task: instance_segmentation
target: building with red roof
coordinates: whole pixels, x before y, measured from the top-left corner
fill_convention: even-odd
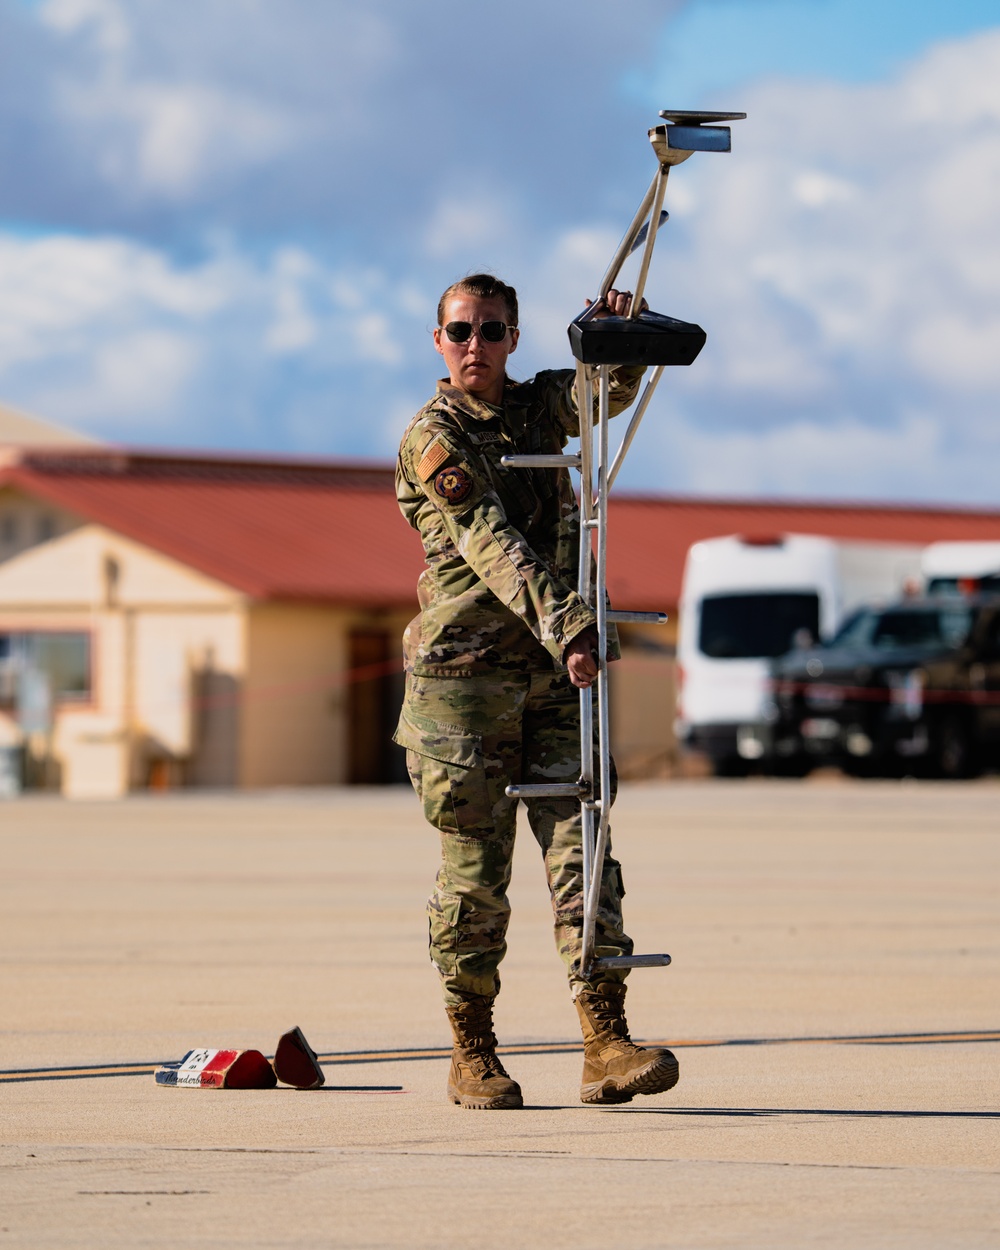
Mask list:
[[[388,742],[401,691],[400,635],[416,609],[415,584],[423,563],[420,541],[398,514],[390,465],[304,459],[132,451],[97,445],[0,449],[0,749],[26,745],[30,779],[75,794],[115,794],[150,785],[297,785],[402,780],[401,759]],[[676,611],[686,550],[697,540],[733,532],[760,537],[790,532],[899,543],[1000,538],[1000,511],[860,505],[762,502],[620,495],[612,498],[608,582],[616,607]],[[626,634],[626,658],[616,670],[616,724],[625,741],[625,773],[643,772],[671,751],[671,631]]]
[[[115,794],[150,785],[262,786],[389,780],[402,775],[400,757],[387,743],[401,690],[400,635],[414,609],[415,585],[422,563],[420,543],[398,515],[389,467],[344,463],[129,452],[104,447],[85,450],[9,449],[0,472],[0,746],[26,740],[29,780],[75,795]],[[23,675],[41,671],[51,691],[26,683]]]

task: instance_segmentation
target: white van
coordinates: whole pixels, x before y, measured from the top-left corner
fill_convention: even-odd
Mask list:
[[[679,619],[677,735],[682,742],[706,753],[718,775],[744,771],[750,762],[759,761],[768,769],[797,747],[771,743],[769,724],[774,720],[769,678],[771,660],[798,646],[807,646],[833,635],[847,614],[866,603],[898,597],[920,574],[920,546],[846,541],[811,535],[790,534],[761,537],[732,535],[698,542],[689,549],[682,585]]]
[[[1000,541],[943,541],[930,544],[924,551],[921,562],[923,579],[928,594],[962,593],[968,591],[1000,591]]]

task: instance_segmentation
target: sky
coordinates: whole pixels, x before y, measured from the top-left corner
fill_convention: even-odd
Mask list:
[[[901,501],[1000,507],[1000,231],[1000,8],[991,0],[508,0],[501,6],[421,6],[401,0],[0,0],[0,402],[123,444],[388,459],[441,371],[430,339],[439,292],[460,275],[488,268],[519,288],[522,334],[511,375],[571,365],[565,326],[593,292],[655,169],[646,135],[662,107],[744,111],[727,154],[699,154],[672,172],[666,201],[672,218],[659,238],[647,295],[655,310],[703,325],[709,342],[693,367],[667,371],[619,479],[622,489],[714,496]]]

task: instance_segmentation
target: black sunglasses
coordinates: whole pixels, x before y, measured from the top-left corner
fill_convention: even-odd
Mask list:
[[[471,338],[473,331],[477,330],[481,338],[487,342],[496,343],[501,342],[506,336],[508,329],[514,328],[501,321],[495,320],[481,323],[477,326],[467,321],[453,321],[446,324],[444,330],[449,340],[458,343],[465,343]]]

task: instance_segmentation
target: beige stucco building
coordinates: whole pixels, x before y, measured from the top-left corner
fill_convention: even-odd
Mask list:
[[[78,797],[107,797],[137,789],[184,786],[253,787],[404,781],[404,759],[390,740],[402,695],[401,634],[416,610],[415,586],[423,561],[419,541],[398,515],[391,466],[325,461],[134,452],[99,445],[61,444],[57,438],[43,446],[0,446],[0,793],[17,768],[26,782]],[[619,496],[611,500],[608,586],[616,608],[676,612],[684,558],[691,542],[717,534],[801,532],[899,542],[996,537],[1000,515],[994,512],[766,503]],[[624,777],[667,776],[678,766],[674,736],[675,624],[621,628],[624,658],[612,668],[612,734],[619,771]]]
[[[345,589],[343,550],[352,543],[350,514],[359,494],[392,496],[389,472],[355,467],[324,471],[312,465],[146,457],[97,450],[82,459],[32,451],[0,471],[0,747],[24,747],[26,781],[77,797],[106,797],[149,786],[275,786],[387,781],[402,778],[402,763],[388,739],[401,685],[399,637],[414,608],[403,591],[400,604],[379,584],[377,552],[369,551],[369,577],[360,577],[356,550]],[[254,560],[254,527],[240,516],[264,511],[270,543]],[[317,548],[326,548],[329,570],[310,577],[306,564],[324,562]],[[288,505],[303,491],[310,517]],[[420,560],[413,549],[408,556],[414,581]],[[327,527],[323,534],[298,534],[310,525]],[[170,514],[176,509],[186,514],[180,527]],[[220,533],[220,508],[228,529]]]

